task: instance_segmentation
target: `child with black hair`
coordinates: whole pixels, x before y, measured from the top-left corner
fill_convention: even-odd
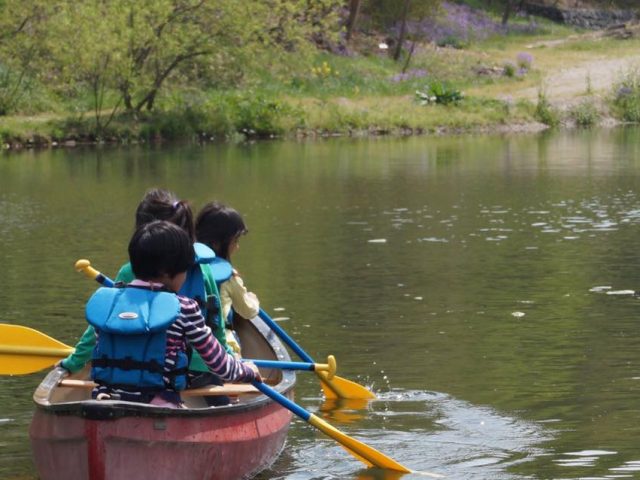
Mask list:
[[[247,290],[242,279],[237,271],[230,266],[231,255],[238,251],[240,237],[249,232],[242,217],[235,209],[218,202],[210,202],[202,207],[197,216],[195,228],[197,241],[207,245],[215,251],[216,257],[213,265],[228,262],[230,275],[218,284],[221,305],[222,315],[225,320],[229,321],[232,311],[236,313],[242,318],[250,319],[258,315],[260,308],[259,300],[255,294]],[[238,354],[240,350],[239,345],[231,331],[227,329],[226,341]]]
[[[192,209],[187,201],[181,200],[173,193],[165,189],[153,188],[148,190],[136,208],[135,217],[135,225],[136,229],[154,220],[163,220],[168,221],[182,228],[187,234],[191,242],[195,241]],[[188,269],[186,282],[180,293],[191,298],[199,296],[199,306],[215,336],[228,353],[235,351],[227,344],[224,323],[219,305],[219,293],[215,281],[209,276],[206,264],[197,264]],[[74,353],[59,362],[59,366],[71,373],[79,372],[90,360],[96,341],[96,337],[93,327],[89,325],[76,345]],[[207,367],[198,354],[193,354],[189,368],[190,384],[194,388],[210,384],[220,385],[222,382],[209,372]],[[116,278],[116,282],[130,283],[135,278],[131,264],[127,263],[121,267]],[[206,397],[212,406],[228,403],[227,397]],[[194,244],[201,253],[203,245]],[[205,246],[212,258],[215,254]]]
[[[226,352],[213,335],[194,300],[177,294],[186,279],[186,273],[193,264],[194,254],[193,244],[186,231],[174,224],[164,221],[154,221],[143,225],[134,233],[129,244],[128,251],[135,280],[121,288],[99,288],[87,303],[86,316],[89,323],[96,329],[97,339],[92,362],[92,379],[98,384],[93,393],[95,399],[116,399],[146,403],[178,409],[181,404],[179,392],[187,387],[187,342],[196,350],[210,371],[227,381],[242,382],[261,381],[256,365],[242,363]]]

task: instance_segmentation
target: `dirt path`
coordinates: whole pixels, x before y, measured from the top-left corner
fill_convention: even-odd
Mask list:
[[[560,70],[544,77],[542,84],[548,99],[553,103],[560,106],[568,106],[577,102],[587,91],[589,87],[593,93],[602,94],[607,93],[621,76],[623,74],[631,69],[640,67],[640,54],[626,57],[594,60]],[[514,98],[528,99],[534,102],[537,98],[539,87],[533,87],[512,92],[510,96]]]

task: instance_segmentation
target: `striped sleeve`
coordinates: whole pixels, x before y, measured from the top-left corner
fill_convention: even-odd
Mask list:
[[[167,349],[178,348],[185,338],[200,355],[211,371],[226,381],[237,382],[250,382],[255,380],[255,372],[228,353],[213,335],[210,329],[206,324],[204,319],[196,302],[186,297],[179,296],[181,311],[177,320],[169,329],[167,333]]]

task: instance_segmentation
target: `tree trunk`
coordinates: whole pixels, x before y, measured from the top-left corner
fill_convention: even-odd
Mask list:
[[[349,13],[346,25],[346,41],[349,42],[356,27],[357,22],[359,15],[361,4],[361,0],[349,0]]]
[[[409,66],[415,49],[416,43],[415,39],[411,45],[411,47],[407,56],[407,58],[404,64],[402,71],[403,75],[407,70]]]
[[[396,62],[399,60],[402,50],[403,44],[405,39],[407,26],[407,19],[411,0],[405,0],[403,6],[400,30],[396,47],[394,53],[393,58]]]
[[[512,9],[512,0],[506,0],[505,8],[503,13],[502,20],[501,22],[502,26],[506,26],[508,22]]]

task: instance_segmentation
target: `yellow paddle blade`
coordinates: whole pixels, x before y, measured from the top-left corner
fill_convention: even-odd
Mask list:
[[[325,371],[315,371],[321,381],[321,386],[324,394],[327,399],[334,399],[338,398],[351,399],[375,399],[376,397],[371,391],[359,384],[335,375],[330,380]]]
[[[52,366],[59,360],[69,355],[74,349],[36,330],[24,326],[7,324],[0,324],[0,375],[16,375],[32,373]]]
[[[350,453],[367,465],[396,471],[404,473],[412,472],[406,467],[375,449],[347,435],[315,415],[311,414],[308,421],[312,425],[341,444]]]

